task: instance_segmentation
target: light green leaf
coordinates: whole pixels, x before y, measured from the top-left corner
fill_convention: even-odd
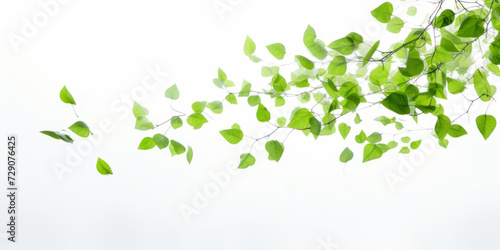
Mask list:
[[[253,107],[254,106],[256,106],[260,104],[261,103],[261,99],[260,96],[256,95],[257,96],[249,96],[247,100],[248,104]]]
[[[271,115],[270,113],[265,106],[260,103],[259,102],[256,116],[258,121],[262,122],[266,122],[270,120],[271,119]]]
[[[410,153],[410,149],[407,147],[405,146],[400,149],[399,153],[404,154],[409,154]]]
[[[356,44],[355,44],[353,39],[349,37],[345,37],[334,41],[327,46],[328,47],[339,52],[340,54],[345,55],[349,55],[353,53],[355,49]]]
[[[374,132],[367,137],[367,141],[371,143],[376,143],[381,141],[382,139],[382,134],[381,134],[377,132]]]
[[[256,46],[253,40],[248,36],[247,36],[245,40],[244,47],[244,52],[246,56],[250,56],[255,52]]]
[[[268,159],[271,160],[278,162],[282,156],[282,155],[284,151],[284,145],[278,141],[274,140],[270,141],[269,141],[265,144],[265,148],[266,150],[269,154]]]
[[[198,102],[194,102],[191,107],[192,107],[192,110],[196,113],[202,113],[204,110],[207,104],[207,102],[205,101],[196,101]]]
[[[404,21],[401,19],[397,17],[393,17],[387,24],[387,30],[392,33],[399,33],[404,26]]]
[[[358,124],[363,121],[361,119],[359,115],[360,114],[356,114],[355,118],[354,119],[355,124]]]
[[[172,156],[179,155],[185,152],[186,150],[186,148],[180,143],[174,140],[171,140],[169,145],[169,149],[171,153]]]
[[[238,95],[240,97],[246,97],[250,95],[251,89],[251,85],[252,87],[251,83],[245,80],[244,80],[242,85],[242,89],[240,91]]]
[[[154,128],[153,122],[152,124],[147,117],[143,116],[138,116],[136,120],[135,129],[144,131],[149,130]]]
[[[448,91],[452,94],[457,94],[461,93],[465,90],[465,86],[464,83],[458,80],[450,78],[447,78],[447,84],[448,82],[447,88],[448,86]]]
[[[373,55],[378,48],[380,44],[380,41],[376,41],[365,56],[363,60],[363,62],[362,66],[364,67],[371,59]]]
[[[418,141],[413,141],[410,145],[411,149],[416,150],[420,145],[422,141],[420,140],[416,140]]]
[[[77,121],[69,127],[70,130],[76,134],[81,137],[87,138],[91,133],[90,129],[89,128],[83,121]]]
[[[355,140],[357,143],[361,143],[360,144],[365,142],[366,140],[366,134],[362,129],[361,132],[357,135],[355,136]]]
[[[378,86],[381,86],[387,83],[389,77],[390,71],[390,63],[389,66],[382,64],[384,65],[381,65],[372,70],[369,77],[370,82]]]
[[[266,46],[266,47],[271,54],[276,58],[281,61],[284,57],[286,53],[286,49],[284,45],[280,43],[276,43]]]
[[[314,68],[315,66],[313,62],[307,58],[303,56],[299,55],[296,55],[295,57],[298,62],[299,65],[309,70],[315,69]]]
[[[404,137],[402,137],[401,140],[403,143],[410,143],[408,142],[412,139],[410,137],[406,136]]]
[[[191,147],[189,146],[188,145],[187,155],[186,153],[186,158],[188,162],[188,164],[190,164],[192,160],[193,156],[193,151]]]
[[[478,69],[477,69],[474,74],[474,78],[473,80],[475,89],[477,94],[482,101],[490,101],[492,96],[491,87],[488,81],[487,80],[486,75],[483,73]]]
[[[190,125],[195,129],[197,129],[201,128],[204,124],[208,122],[208,120],[203,115],[198,113],[194,113],[189,116],[186,121]]]
[[[286,126],[286,118],[284,117],[279,117],[277,120],[278,125],[281,127],[282,127]]]
[[[146,108],[142,106],[138,103],[134,101],[133,109],[133,113],[135,117],[136,118],[137,118],[142,115],[148,115],[149,113],[149,112]]]
[[[487,140],[496,127],[496,120],[494,116],[483,114],[485,115],[481,115],[476,118],[476,124],[480,132],[485,140]]]
[[[314,29],[309,25],[304,33],[303,38],[304,45],[306,46],[313,56],[321,60],[325,59],[327,55],[327,52],[323,44],[316,39],[316,33]]]
[[[40,131],[40,133],[44,134],[51,137],[55,139],[59,139],[64,141],[68,143],[73,143],[73,140],[69,135],[60,133],[61,132],[49,131]]]
[[[287,86],[287,83],[284,77],[283,77],[279,74],[277,74],[273,76],[272,80],[272,84],[273,88],[276,92],[280,93],[284,92]]]
[[[240,169],[245,169],[249,167],[254,165],[255,163],[255,157],[249,153],[245,153],[240,155],[240,163],[238,167]]]
[[[346,58],[343,56],[336,56],[330,63],[327,70],[329,74],[337,76],[340,76],[345,74],[347,70],[347,65]]]
[[[407,15],[411,16],[415,16],[417,13],[417,8],[414,6],[410,6],[407,11]]]
[[[207,104],[207,108],[208,108],[215,114],[221,114],[223,111],[223,106],[222,102],[218,101],[213,101]]]
[[[167,137],[161,134],[158,133],[154,135],[152,139],[155,144],[159,149],[163,149],[169,146],[169,141]]]
[[[174,116],[173,118],[172,116],[171,122],[171,126],[175,129],[182,127],[183,123],[182,119],[178,116]]]
[[[63,87],[60,92],[60,98],[64,103],[76,105],[76,103],[73,97],[66,87],[67,86],[63,86]]]
[[[277,107],[285,105],[285,101],[286,102],[284,98],[281,96],[277,96],[275,100],[275,106]]]
[[[110,167],[107,162],[106,162],[100,158],[98,158],[96,165],[97,171],[102,175],[113,175],[112,169]]]
[[[352,160],[352,159],[354,155],[352,151],[347,147],[346,147],[341,154],[339,158],[340,162],[345,163],[346,163],[351,160]]]
[[[233,129],[222,130],[218,132],[231,144],[236,144],[240,142],[243,138],[243,132],[239,129],[231,128]]]
[[[363,151],[363,163],[366,162],[380,158],[382,156],[383,152],[381,148],[375,144],[373,144],[369,143],[371,144],[366,144]]]
[[[451,137],[457,138],[467,134],[467,132],[462,126],[457,124],[452,124],[448,133]]]
[[[349,133],[351,129],[351,127],[344,123],[342,123],[338,125],[338,129],[340,133],[344,140],[345,140]]]
[[[146,137],[142,139],[138,147],[139,150],[148,150],[154,148],[156,145],[152,137]]]
[[[226,101],[227,101],[231,104],[235,104],[235,105],[237,104],[237,100],[235,95],[233,94],[229,94],[225,97]]]
[[[466,17],[462,22],[458,31],[456,35],[460,37],[471,38],[473,38],[481,36],[485,32],[484,23],[484,19],[472,16],[473,17]]]
[[[165,93],[165,97],[173,100],[177,100],[180,96],[179,91],[176,84],[173,85],[167,89]]]
[[[312,116],[313,118],[313,114],[306,108],[301,108],[292,113],[292,116],[288,125],[288,127],[298,129],[305,129],[309,127],[310,125],[309,121]]]
[[[372,16],[376,18],[379,22],[384,23],[388,23],[391,19],[393,11],[393,6],[390,2],[386,2],[382,4],[375,9],[371,11]]]
[[[441,114],[440,116],[439,114],[437,121],[435,125],[435,132],[439,139],[439,140],[443,140],[448,133],[450,129],[451,125],[451,122],[449,118],[445,115]]]

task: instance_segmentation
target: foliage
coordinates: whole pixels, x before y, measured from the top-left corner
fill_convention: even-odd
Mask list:
[[[205,118],[209,109],[213,114],[221,114],[224,110],[224,101],[232,105],[246,105],[238,99],[245,99],[249,106],[255,108],[255,114],[250,117],[273,128],[272,132],[265,136],[258,138],[247,136],[237,123],[220,131],[220,135],[230,144],[238,144],[245,138],[255,141],[266,140],[265,147],[269,160],[278,162],[285,153],[285,140],[292,131],[300,131],[307,136],[311,134],[315,138],[335,134],[337,129],[344,140],[352,139],[363,146],[362,163],[381,158],[388,150],[396,149],[399,153],[406,154],[420,147],[421,140],[411,141],[410,134],[417,130],[427,131],[433,134],[441,146],[447,147],[449,137],[456,138],[469,133],[456,121],[465,114],[469,115],[470,107],[477,102],[485,102],[487,106],[476,118],[476,126],[486,141],[496,127],[496,119],[487,113],[497,88],[489,82],[492,77],[500,75],[500,34],[500,0],[486,0],[483,4],[479,2],[454,1],[454,9],[445,9],[445,0],[435,2],[435,10],[426,17],[423,25],[412,24],[397,16],[391,3],[387,1],[371,11],[371,15],[393,33],[407,32],[401,41],[367,41],[359,34],[352,32],[327,44],[319,39],[315,29],[309,25],[305,29],[302,42],[311,55],[293,55],[294,63],[279,64],[289,53],[283,43],[275,43],[265,46],[268,53],[279,62],[268,63],[256,56],[259,46],[247,35],[243,47],[243,53],[253,62],[262,64],[261,73],[270,85],[259,89],[245,79],[239,89],[220,67],[212,83],[228,94],[219,100],[193,102],[191,115],[175,110],[176,114],[163,123],[155,125],[148,119],[149,110],[134,102],[133,113],[136,119],[135,128],[146,132],[167,124],[174,129],[182,127],[185,122],[194,129],[199,129],[209,121]],[[138,148],[144,150],[169,148],[172,156],[186,154],[187,162],[191,163],[194,151],[189,145],[186,153],[186,147],[179,142],[168,138],[164,133],[142,138]],[[380,112],[391,116],[382,115],[374,119],[385,126],[393,123],[398,132],[362,131],[349,137],[352,129],[351,114],[355,125],[364,123],[359,111],[377,107],[385,110]],[[449,95],[460,95],[470,105],[466,112],[454,117],[445,108]],[[419,116],[435,117],[434,127],[415,129],[405,128],[411,125],[404,118],[411,118],[418,126]],[[286,117],[273,117],[273,109],[281,106],[292,105],[295,98],[299,98],[300,104]],[[78,136],[87,137],[92,133],[85,123],[79,121],[68,128]],[[256,160],[252,154],[253,144],[248,152],[240,156],[239,168],[247,168],[255,164]],[[50,137],[72,143],[73,139],[64,131],[41,131]],[[180,96],[176,83],[166,90],[165,97],[175,102]],[[346,163],[353,159],[355,153],[346,146],[339,157],[339,162]],[[77,105],[65,86],[61,91],[60,98],[65,104]],[[99,157],[98,169],[101,174],[112,174],[111,170]],[[296,65],[289,77],[280,72],[281,68]],[[417,8],[411,5],[404,14],[415,17]],[[262,100],[272,99],[275,107],[265,106]],[[469,88],[475,90],[475,96],[467,96],[464,91]],[[283,138],[277,135],[283,130],[287,136]],[[396,140],[396,136],[401,142],[400,146]]]

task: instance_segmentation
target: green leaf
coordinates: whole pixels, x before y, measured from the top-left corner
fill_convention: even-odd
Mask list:
[[[270,141],[269,141],[265,144],[265,148],[266,150],[269,154],[268,159],[271,160],[278,162],[282,156],[282,155],[284,151],[284,145],[278,141],[274,140]]]
[[[327,52],[322,43],[316,40],[316,33],[314,29],[314,28],[309,25],[304,33],[303,38],[304,45],[306,46],[313,56],[321,60],[325,59],[327,55]]]
[[[445,115],[441,114],[440,116],[439,114],[437,121],[435,125],[435,132],[439,139],[439,140],[443,140],[448,133],[450,129],[451,125],[451,122],[449,118]]]
[[[355,44],[353,39],[349,37],[345,37],[334,41],[327,46],[328,47],[339,52],[340,54],[345,55],[349,55],[353,53],[355,49]]]
[[[222,81],[223,83],[227,80],[227,76],[225,72],[220,68],[218,68],[218,79]]]
[[[55,139],[62,140],[68,143],[73,143],[73,140],[69,135],[60,133],[61,132],[49,131],[40,131],[40,133],[44,134],[51,137]]]
[[[310,125],[310,130],[313,135],[315,138],[315,139],[320,135],[321,131],[321,122],[314,117],[311,117],[309,121]]]
[[[434,26],[437,28],[442,28],[447,26],[453,23],[455,19],[455,14],[452,10],[448,9],[446,9],[436,18],[434,22]]]
[[[240,163],[238,167],[240,169],[245,169],[249,167],[254,165],[255,163],[255,157],[249,153],[245,153],[240,155]]]
[[[387,83],[389,77],[390,71],[390,66],[381,65],[372,70],[369,77],[370,82],[378,86],[381,86]]]
[[[281,61],[284,57],[286,53],[286,49],[284,45],[280,43],[275,43],[267,46],[266,47],[271,54],[276,58]]]
[[[398,143],[395,141],[391,141],[387,144],[390,149],[392,149],[398,146]]]
[[[87,138],[91,133],[90,129],[89,128],[83,121],[77,121],[69,127],[70,130],[76,134],[81,137]]]
[[[231,104],[235,104],[235,105],[237,104],[237,100],[235,95],[233,94],[229,94],[225,97],[226,101],[227,101]]]
[[[404,137],[402,137],[401,140],[403,143],[409,143],[411,139],[410,137],[406,136]]]
[[[188,162],[188,164],[190,164],[192,160],[193,156],[193,151],[191,147],[189,146],[188,145],[188,150],[186,156],[186,158]]]
[[[393,11],[393,6],[390,2],[386,2],[382,4],[375,9],[371,11],[371,15],[376,18],[379,22],[384,23],[388,23],[391,19]]]
[[[136,120],[135,129],[143,131],[149,130],[154,128],[153,122],[152,124],[147,117],[143,116],[138,116]]]
[[[450,78],[447,78],[447,84],[448,82],[447,88],[448,86],[448,91],[452,94],[457,94],[461,93],[465,90],[465,86],[464,83],[458,80]]]
[[[366,140],[366,135],[364,131],[362,129],[361,132],[357,135],[355,136],[355,140],[356,142],[361,144],[362,142],[363,144]]]
[[[442,148],[447,148],[447,147],[449,143],[450,142],[446,139],[442,140],[441,140],[438,142],[440,146],[444,147]]]
[[[69,104],[76,105],[76,103],[73,97],[66,87],[67,86],[63,86],[63,87],[60,92],[60,98],[62,102]]]
[[[261,99],[260,96],[256,95],[257,96],[249,96],[247,100],[248,104],[253,107],[254,106],[256,106],[260,104],[261,103]]]
[[[170,142],[169,149],[171,153],[172,156],[179,155],[185,152],[186,150],[186,148],[180,143],[174,140],[171,140]]]
[[[344,123],[342,123],[338,125],[338,128],[340,133],[344,140],[345,140],[349,133],[351,129],[351,127]]]
[[[192,110],[196,113],[202,113],[204,110],[207,104],[207,102],[205,101],[200,102],[198,101],[199,102],[194,102],[191,107],[192,107]]]
[[[484,23],[484,19],[478,18],[473,16],[471,17],[466,17],[462,22],[458,31],[456,35],[460,37],[473,38],[481,36],[485,32]]]
[[[474,74],[474,78],[473,80],[475,89],[477,94],[482,101],[490,101],[492,96],[491,87],[485,75],[478,69],[477,69]]]
[[[363,62],[362,66],[364,67],[371,59],[373,55],[378,48],[380,44],[380,41],[376,41],[365,56],[363,60]]]
[[[414,6],[410,6],[407,11],[407,15],[411,16],[415,16],[417,13],[417,8]]]
[[[299,65],[309,70],[315,69],[314,68],[315,66],[313,62],[307,58],[303,56],[299,55],[296,55],[295,57],[298,62]]]
[[[273,88],[276,92],[280,93],[284,92],[287,86],[287,83],[284,77],[283,77],[279,74],[277,74],[273,76],[272,80],[272,84]]]
[[[346,60],[344,56],[336,56],[330,63],[327,70],[329,74],[337,76],[340,76],[345,74],[347,70],[347,64]]]
[[[142,115],[148,115],[149,113],[149,112],[146,108],[142,106],[138,103],[134,101],[133,109],[133,113],[135,117],[136,118],[137,118]]]
[[[251,87],[252,85],[248,81],[244,80],[242,85],[242,89],[240,91],[238,95],[240,97],[245,97],[249,96],[251,91]]]
[[[165,93],[165,97],[173,100],[177,100],[180,96],[178,89],[176,84],[173,85],[167,89]]]
[[[218,132],[231,144],[236,144],[240,142],[243,138],[243,132],[239,129],[231,128],[233,129],[222,130]]]
[[[275,106],[277,107],[285,105],[286,102],[284,98],[280,96],[277,96],[275,100]]]
[[[377,132],[374,132],[367,137],[367,141],[371,143],[376,143],[381,141],[382,140],[382,136],[381,134]]]
[[[194,113],[189,116],[186,121],[190,125],[195,129],[197,129],[201,128],[204,124],[208,122],[208,120],[203,115],[198,113]]]
[[[286,126],[286,118],[284,117],[279,117],[277,120],[278,125],[281,127],[282,127]]]
[[[448,133],[451,137],[456,138],[460,137],[467,134],[467,132],[462,126],[457,124],[452,124]]]
[[[407,96],[404,93],[400,92],[394,92],[390,94],[380,103],[388,109],[395,112],[396,113],[401,115],[410,114],[410,109]]]
[[[454,60],[454,56],[449,52],[441,46],[438,46],[435,52],[434,56],[439,62],[444,63],[450,62]]]
[[[308,128],[310,125],[309,121],[312,116],[313,118],[313,114],[306,108],[301,108],[292,113],[292,116],[288,125],[288,127],[292,128],[299,129],[299,130]]]
[[[393,17],[387,24],[387,30],[392,33],[399,33],[404,26],[404,21],[401,19],[397,17]]]
[[[215,114],[221,114],[223,111],[223,106],[222,102],[218,101],[213,101],[207,104],[207,108],[208,108]]]
[[[96,165],[97,171],[102,175],[113,175],[112,169],[110,167],[107,162],[106,162],[100,158],[98,158]]]
[[[354,119],[355,124],[358,124],[363,121],[361,119],[359,115],[360,114],[356,114],[355,118]]]
[[[169,141],[167,137],[161,134],[158,133],[154,135],[152,139],[153,139],[154,144],[160,149],[164,149],[164,148],[168,147],[169,143]]]
[[[182,127],[183,123],[182,119],[178,116],[174,116],[173,118],[172,116],[171,122],[171,126],[175,129]]]
[[[352,160],[352,159],[354,155],[352,151],[347,147],[346,147],[341,154],[339,158],[340,162],[345,163],[346,163],[351,160]]]
[[[380,158],[382,156],[383,152],[381,148],[375,144],[373,144],[369,143],[371,144],[366,144],[363,151],[363,163],[366,162]]]
[[[405,146],[400,149],[399,153],[404,154],[409,154],[410,153],[410,149],[407,147]]]
[[[154,148],[156,145],[152,137],[146,137],[142,139],[138,147],[139,150],[148,150]]]
[[[416,140],[418,141],[413,141],[410,145],[411,149],[416,150],[420,145],[422,141],[420,140]]]
[[[255,52],[256,46],[253,40],[248,36],[247,36],[245,40],[244,47],[244,52],[246,56],[250,56]]]
[[[271,115],[270,113],[265,106],[260,103],[259,102],[256,116],[257,116],[257,120],[261,122],[266,122],[270,120],[271,119]]]
[[[355,32],[353,32],[349,33],[346,37],[348,37],[352,39],[355,45],[357,45],[363,42],[363,37],[359,34]]]
[[[494,116],[483,114],[485,115],[481,115],[476,118],[476,124],[480,132],[485,140],[487,140],[496,127],[496,120]]]

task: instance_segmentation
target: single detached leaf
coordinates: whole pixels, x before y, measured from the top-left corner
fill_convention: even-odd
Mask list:
[[[257,120],[261,122],[266,122],[270,120],[271,119],[271,115],[270,113],[265,106],[260,103],[259,102],[256,116],[257,116]]]
[[[87,138],[91,133],[90,129],[89,128],[83,121],[77,121],[69,127],[70,130],[76,134],[81,137]]]
[[[222,136],[230,143],[232,144],[236,144],[240,142],[242,140],[243,136],[243,132],[239,129],[232,128],[232,129],[223,130],[219,131]]]
[[[269,154],[268,158],[269,160],[273,160],[277,162],[279,161],[284,151],[284,145],[278,141],[274,140],[270,141],[269,141],[265,144],[265,148],[266,150]]]
[[[412,139],[410,137],[406,136],[404,137],[402,137],[401,140],[403,143],[410,143],[408,142]]]
[[[375,144],[373,144],[369,143],[371,144],[366,144],[363,151],[363,163],[366,162],[377,159],[381,157],[383,153],[382,149]]]
[[[180,143],[174,140],[171,140],[169,145],[169,149],[170,151],[172,156],[183,154],[186,150],[186,148]]]
[[[278,125],[281,127],[282,127],[286,126],[286,118],[284,117],[279,117],[277,120]]]
[[[63,86],[63,87],[60,92],[60,98],[64,103],[76,105],[76,103],[73,97],[66,87],[67,86]]]
[[[450,78],[447,78],[447,82],[448,90],[451,94],[457,94],[461,93],[465,90],[465,86],[464,83],[458,80]]]
[[[240,163],[238,167],[240,169],[245,169],[249,167],[254,165],[255,163],[255,157],[249,153],[245,153],[240,155]]]
[[[415,150],[416,149],[419,147],[422,141],[420,140],[416,140],[418,141],[413,141],[410,145],[411,149]]]
[[[372,16],[376,18],[379,22],[384,23],[388,23],[391,19],[393,11],[393,6],[390,2],[386,2],[382,4],[375,9],[371,11]]]
[[[182,127],[183,123],[182,119],[178,116],[173,116],[171,120],[171,124],[172,128],[176,129]]]
[[[221,114],[223,111],[223,106],[222,102],[218,101],[214,101],[207,104],[207,108],[208,108],[215,114]]]
[[[189,164],[191,163],[193,156],[193,151],[191,147],[189,146],[188,145],[187,155],[186,153],[186,158]]]
[[[390,94],[380,103],[388,109],[396,113],[401,115],[410,114],[410,108],[408,102],[408,100],[407,95],[401,92],[394,92]]]
[[[167,89],[165,93],[165,97],[173,100],[177,100],[180,96],[178,89],[176,84],[173,85]]]
[[[96,165],[97,171],[102,175],[111,175],[113,174],[112,170],[106,161],[105,161],[100,158],[98,158]]]
[[[197,129],[201,128],[204,124],[208,122],[208,120],[203,115],[198,113],[194,113],[189,116],[186,121],[190,125],[195,129]]]
[[[152,137],[146,137],[142,139],[138,147],[139,150],[148,150],[154,148],[156,145]]]
[[[312,116],[313,118],[313,114],[306,108],[301,108],[292,113],[292,116],[288,125],[288,127],[298,129],[305,129],[309,127],[310,125],[309,121]]]
[[[439,139],[439,140],[443,140],[448,133],[450,129],[451,125],[451,122],[449,118],[445,115],[441,114],[440,116],[439,114],[437,121],[435,125],[435,132]]]
[[[248,36],[247,36],[245,40],[244,47],[244,52],[246,56],[250,56],[255,52],[256,46],[253,40]]]
[[[55,139],[62,140],[68,143],[73,143],[73,140],[69,135],[60,133],[61,132],[49,131],[40,131],[40,133],[44,134],[51,137]]]
[[[354,155],[352,151],[347,147],[346,147],[341,154],[339,158],[340,162],[345,163],[346,163],[351,160],[352,160],[352,159]]]
[[[417,8],[414,6],[410,6],[407,11],[407,15],[411,16],[415,16],[417,13]]]
[[[344,123],[342,123],[338,125],[338,128],[340,133],[344,140],[345,140],[349,133],[351,129],[351,127]]]
[[[462,126],[457,124],[453,124],[450,128],[449,132],[447,133],[452,137],[457,138],[467,134],[467,132]]]
[[[286,49],[284,45],[280,43],[276,43],[266,46],[266,47],[271,54],[276,58],[281,61],[284,57],[286,53]]]
[[[153,138],[152,138],[155,144],[159,149],[163,149],[169,146],[169,141],[167,137],[161,134],[158,133],[154,135]]]
[[[277,96],[275,100],[275,106],[277,107],[285,105],[286,102],[284,98],[280,96]],[[260,97],[259,98],[260,100]]]
[[[485,115],[481,115],[476,118],[476,124],[480,132],[485,140],[487,140],[496,127],[496,120],[494,116],[483,114]]]
[[[406,146],[403,147],[402,146],[399,152],[399,153],[404,154],[408,154],[410,153],[410,149]]]
[[[244,79],[242,86],[242,87],[238,95],[240,97],[246,97],[250,95],[251,89],[252,84],[245,80]]]
[[[140,116],[144,115],[144,116],[149,114],[149,112],[146,108],[142,106],[138,103],[134,101],[133,109],[133,113],[136,119],[137,118]]]
[[[363,60],[363,62],[362,66],[364,67],[371,59],[373,55],[378,48],[380,44],[380,41],[376,41],[365,56]]]

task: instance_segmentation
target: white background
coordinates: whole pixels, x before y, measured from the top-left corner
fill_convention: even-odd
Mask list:
[[[0,238],[1,249],[500,249],[500,175],[499,164],[500,134],[497,130],[485,143],[475,126],[475,115],[485,112],[485,105],[474,106],[470,123],[464,115],[463,123],[470,135],[459,139],[451,139],[448,149],[441,148],[427,132],[414,135],[425,140],[420,149],[404,157],[392,151],[379,160],[360,165],[362,148],[351,142],[361,127],[353,128],[346,143],[338,134],[316,140],[294,132],[287,140],[285,154],[279,163],[269,162],[262,145],[252,151],[257,157],[257,165],[229,177],[229,184],[216,186],[218,190],[195,215],[182,217],[179,206],[191,206],[205,187],[217,185],[212,176],[226,173],[249,147],[248,140],[240,146],[229,145],[217,132],[239,122],[243,129],[256,136],[266,133],[265,127],[254,122],[254,110],[241,98],[239,108],[226,104],[223,115],[210,115],[213,119],[200,130],[194,131],[187,125],[178,131],[169,130],[168,136],[194,148],[194,161],[188,166],[184,155],[172,158],[167,150],[137,151],[136,147],[141,139],[154,133],[133,130],[134,120],[132,113],[123,108],[132,103],[121,97],[145,93],[138,101],[151,110],[151,119],[158,123],[174,114],[163,95],[166,88],[177,82],[182,98],[173,105],[187,112],[191,102],[198,100],[222,100],[226,94],[211,83],[220,66],[238,86],[244,78],[256,86],[265,86],[269,80],[260,77],[260,66],[253,63],[243,54],[242,47],[247,34],[257,43],[257,55],[270,60],[264,45],[279,42],[285,44],[288,53],[283,62],[291,62],[295,54],[308,55],[302,43],[302,34],[308,24],[313,26],[321,39],[328,43],[354,30],[364,35],[367,41],[385,40],[396,41],[368,13],[382,2],[376,1],[232,1],[79,1],[73,0],[59,6],[48,22],[16,49],[9,40],[9,34],[20,34],[25,24],[24,18],[31,20],[44,10],[38,1],[1,1],[0,6],[0,88],[1,136],[14,133],[19,136],[20,195],[19,200],[18,242],[14,244]],[[97,131],[102,122],[110,122],[112,129],[103,135],[104,140],[92,145],[77,164],[70,165],[65,160],[90,142],[84,139],[69,145],[40,134],[39,130],[56,130],[68,126],[77,120],[70,106],[59,101],[59,91],[65,84],[75,97],[80,118]],[[169,74],[153,89],[143,92],[142,81],[156,67]],[[94,169],[97,156],[105,159],[114,171],[114,176],[102,176]],[[338,156],[347,144],[355,151],[355,159],[345,166],[338,161]],[[0,200],[1,234],[4,230],[7,203],[5,197]],[[395,13],[405,19],[406,9],[412,2],[395,3]],[[367,131],[372,131],[369,117],[377,114],[377,107],[363,114]],[[420,21],[431,8],[427,2],[419,1]],[[386,179],[387,174],[399,175],[404,181],[391,186]],[[59,163],[70,167],[71,171],[58,176],[54,170]],[[220,15],[214,7],[217,2],[231,8]],[[498,104],[493,102],[488,112],[499,117]],[[0,178],[4,184],[6,172],[3,166]],[[405,167],[414,168],[412,172],[399,173]],[[458,103],[457,109],[463,111],[463,103]]]

